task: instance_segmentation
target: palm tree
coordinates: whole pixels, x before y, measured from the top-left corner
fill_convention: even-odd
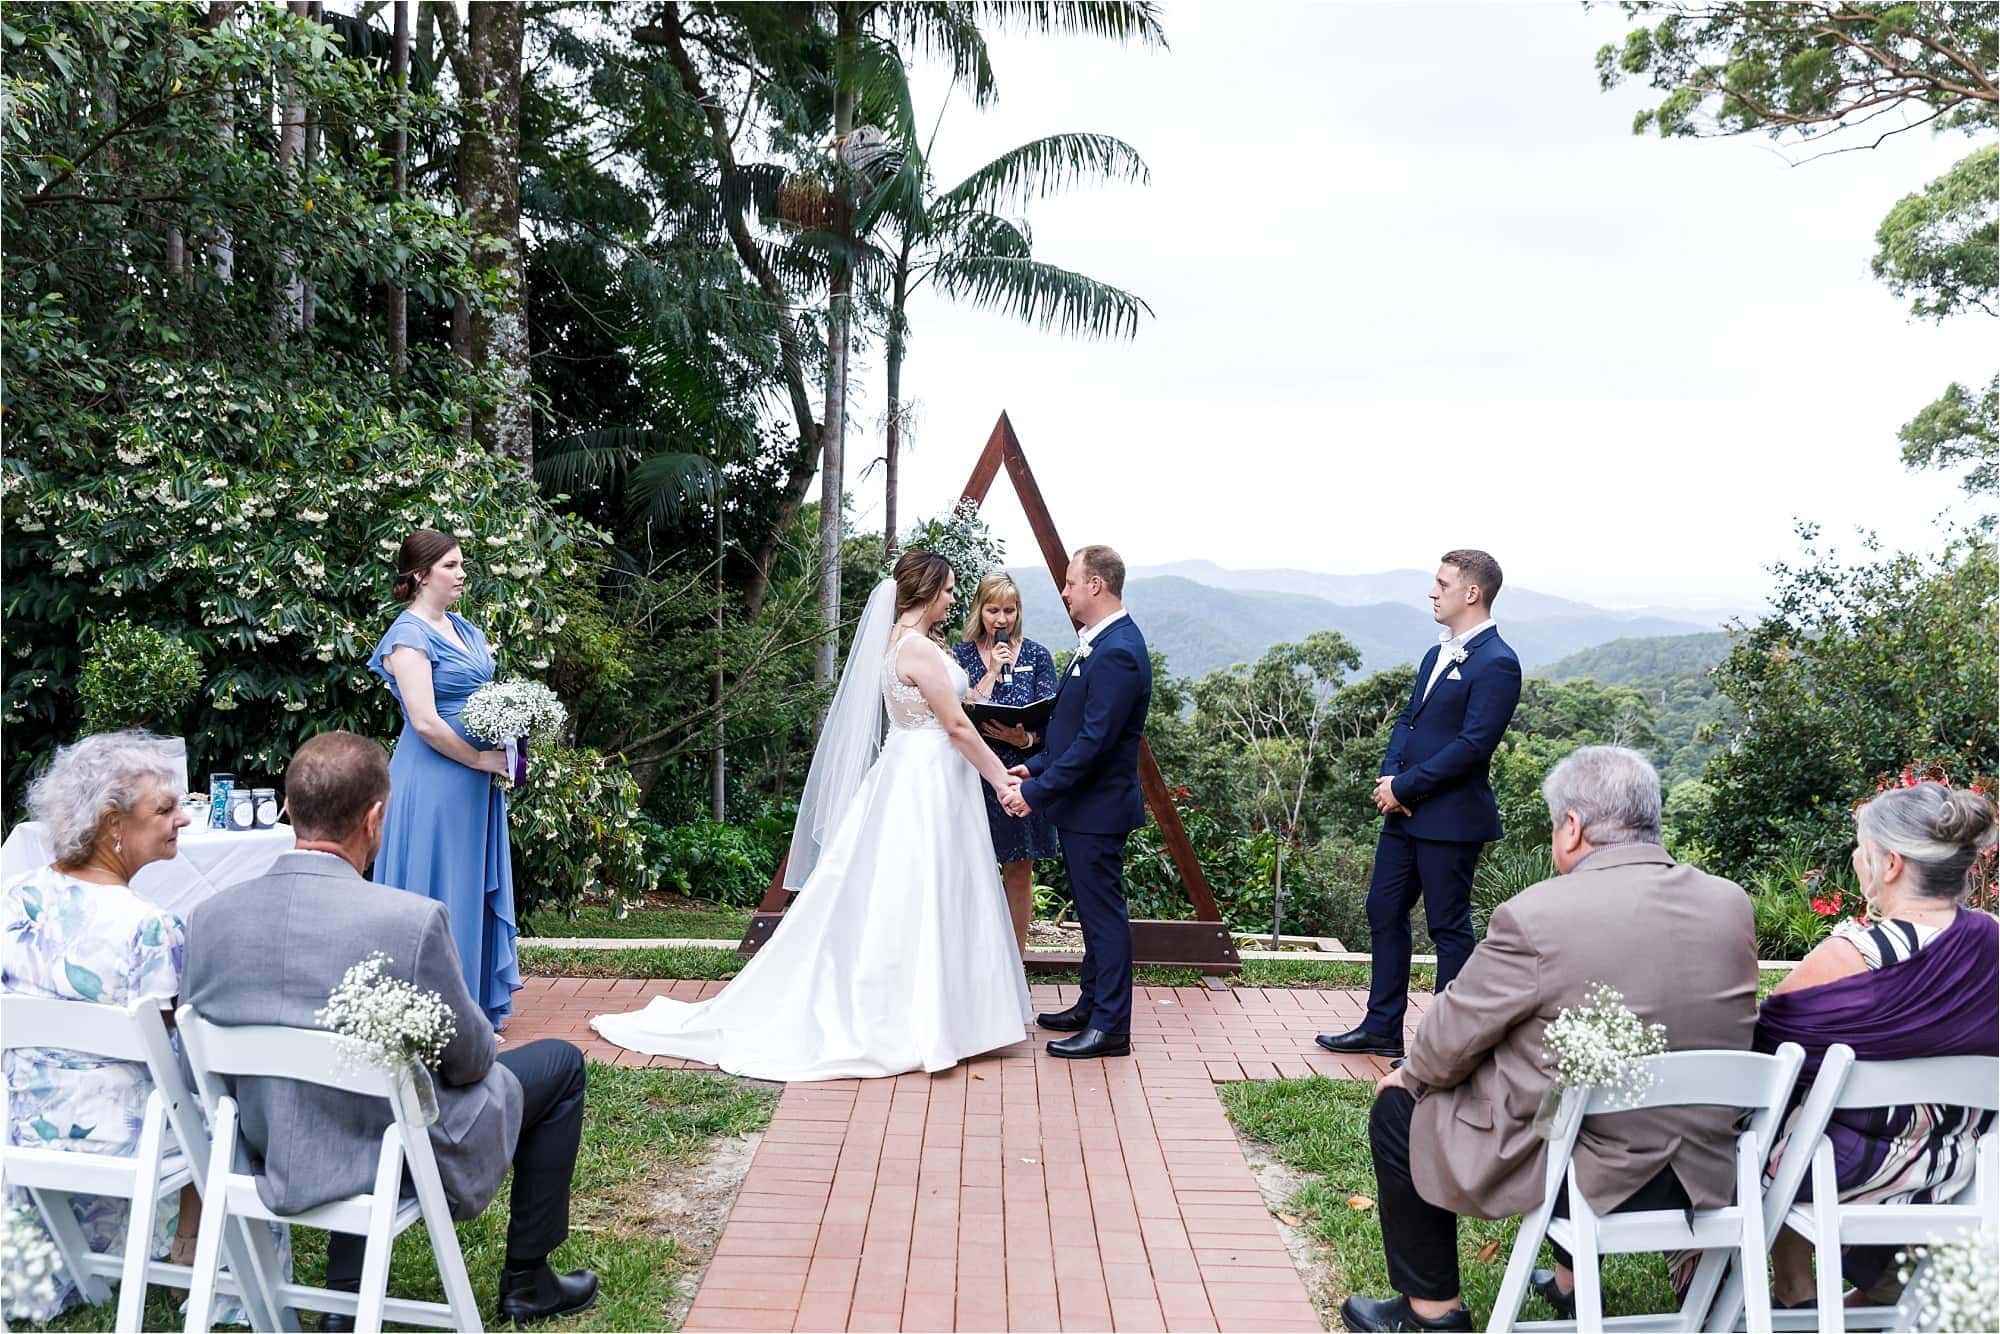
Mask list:
[[[877,221],[896,235],[886,314],[885,551],[895,548],[899,459],[903,421],[901,374],[908,341],[907,301],[926,283],[934,283],[940,294],[1007,314],[1041,328],[1082,337],[1132,337],[1142,316],[1153,313],[1145,301],[1131,292],[1034,257],[1029,225],[999,213],[1009,202],[1023,205],[1087,181],[1148,181],[1150,172],[1140,155],[1126,142],[1106,134],[1064,133],[1044,137],[1009,150],[947,190],[937,191],[929,170],[929,148],[908,155],[897,177],[872,195],[857,224],[864,231]]]

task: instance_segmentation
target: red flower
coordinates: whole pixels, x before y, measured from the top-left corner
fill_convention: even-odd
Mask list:
[[[1815,897],[1810,900],[1810,906],[1817,916],[1828,918],[1841,914],[1843,903],[1843,896],[1837,892],[1831,895]]]
[[[1915,775],[1913,766],[1905,766],[1901,772],[1901,786],[1906,788],[1916,786],[1918,781]]]

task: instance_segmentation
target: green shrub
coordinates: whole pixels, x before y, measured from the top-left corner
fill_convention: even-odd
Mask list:
[[[539,910],[572,913],[586,895],[632,900],[657,888],[658,874],[649,855],[646,818],[640,812],[640,790],[624,765],[589,749],[560,747],[533,752],[527,784],[511,796],[509,809],[514,862],[517,919],[524,919]]]
[[[151,627],[118,620],[91,633],[77,687],[82,708],[85,734],[143,725],[170,733],[178,731],[178,714],[195,695],[201,683],[200,659],[195,649],[180,640]]]
[[[1494,911],[1501,905],[1530,886],[1555,877],[1557,873],[1548,843],[1520,844],[1510,840],[1486,847],[1477,866],[1471,899],[1471,916],[1476,937],[1483,940]]]
[[[781,823],[775,816],[764,816],[748,827],[707,820],[690,822],[659,831],[655,840],[660,871],[667,887],[687,896],[739,907],[754,905],[762,898],[775,871],[781,850],[772,842],[772,826]]]

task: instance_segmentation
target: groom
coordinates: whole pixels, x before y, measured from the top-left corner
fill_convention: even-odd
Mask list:
[[[1435,621],[1445,628],[1418,668],[1412,693],[1392,732],[1373,797],[1384,818],[1366,906],[1371,932],[1371,988],[1363,1023],[1346,1033],[1315,1038],[1327,1051],[1402,1057],[1412,943],[1409,914],[1420,895],[1437,955],[1435,991],[1443,993],[1475,948],[1469,901],[1482,844],[1502,837],[1496,802],[1489,780],[1489,763],[1513,716],[1521,692],[1522,672],[1518,658],[1493,625],[1492,606],[1502,584],[1501,568],[1490,554],[1476,549],[1456,549],[1443,555],[1430,592]]]
[[[1068,1010],[1037,1016],[1041,1027],[1074,1035],[1047,1043],[1049,1054],[1070,1059],[1129,1055],[1133,976],[1131,931],[1122,880],[1124,846],[1129,833],[1145,824],[1146,813],[1137,764],[1151,694],[1151,663],[1144,637],[1122,607],[1125,564],[1112,548],[1098,545],[1078,549],[1068,567],[1061,595],[1074,622],[1080,626],[1079,647],[1059,688],[1043,750],[1012,771],[1025,781],[1001,800],[1011,814],[1043,810],[1058,832],[1084,942],[1078,1002]]]

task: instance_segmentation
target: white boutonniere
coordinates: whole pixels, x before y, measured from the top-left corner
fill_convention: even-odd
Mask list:
[[[1073,657],[1079,662],[1089,657],[1093,650],[1091,644],[1081,644]]]
[[[1452,640],[1446,640],[1441,645],[1441,652],[1444,658],[1451,666],[1455,667],[1467,661],[1469,656],[1464,646]]]

